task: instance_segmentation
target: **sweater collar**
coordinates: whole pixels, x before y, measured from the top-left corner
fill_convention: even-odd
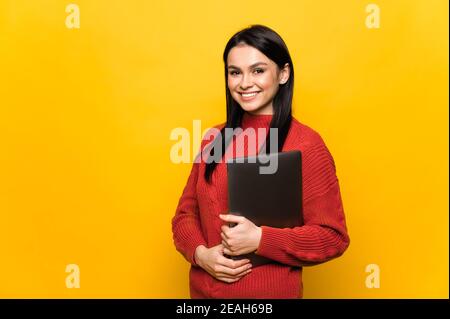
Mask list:
[[[265,128],[269,127],[273,115],[271,114],[260,114],[256,115],[248,113],[249,112],[244,112],[241,125],[242,129],[245,129],[250,127],[255,128]]]

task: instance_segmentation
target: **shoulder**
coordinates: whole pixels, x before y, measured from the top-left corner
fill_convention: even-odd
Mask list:
[[[206,132],[205,137],[208,134],[212,134],[209,132],[215,132],[220,131],[224,126],[225,128],[226,122],[225,122],[215,125],[214,126],[209,128]]]
[[[299,149],[302,153],[302,156],[306,167],[314,168],[319,167],[328,166],[331,170],[335,170],[335,161],[329,149],[321,135],[314,129],[309,126],[302,123],[293,117],[290,130],[291,140],[293,144],[293,148]]]
[[[211,127],[205,131],[204,135],[202,137],[202,145],[204,145],[213,141],[222,128],[225,127],[226,123],[224,122],[225,123],[218,124]]]
[[[322,147],[326,147],[325,142],[321,135],[316,130],[293,117],[292,120],[289,134],[292,135],[293,139],[295,143],[301,143],[301,145],[304,150],[313,148],[321,146]]]
[[[300,149],[302,153],[302,170],[304,186],[304,202],[327,192],[338,180],[336,173],[336,167],[334,159],[321,135],[317,131],[293,118],[291,125],[291,129],[294,137],[293,139],[293,143],[298,143]]]

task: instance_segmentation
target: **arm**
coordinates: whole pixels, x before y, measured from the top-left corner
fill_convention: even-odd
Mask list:
[[[189,262],[193,265],[198,266],[195,259],[195,251],[198,246],[203,245],[206,247],[206,243],[201,228],[199,216],[199,209],[197,199],[196,187],[199,171],[199,164],[194,162],[186,185],[178,204],[175,215],[172,219],[172,226],[173,238],[176,248],[185,258]]]
[[[342,255],[349,245],[350,240],[347,231],[338,180],[336,174],[334,160],[320,137],[316,144],[303,151],[303,208],[304,226],[280,229],[261,225],[261,239],[256,253],[284,264],[295,266],[308,266],[322,263]]]

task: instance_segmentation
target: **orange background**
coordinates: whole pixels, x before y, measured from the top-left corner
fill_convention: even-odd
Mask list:
[[[443,0],[377,1],[380,11],[380,29],[366,28],[366,1],[227,1],[76,1],[80,9],[80,29],[68,29],[65,24],[67,2],[54,0],[0,0],[0,297],[188,298],[188,264],[174,248],[170,223],[192,164],[173,164],[169,157],[171,147],[176,143],[168,138],[173,128],[184,127],[192,131],[192,120],[201,120],[203,130],[225,120],[225,102],[222,54],[227,41],[235,32],[253,23],[265,24],[278,32],[287,43],[293,60],[296,77],[293,116],[321,133],[335,159],[351,241],[348,251],[339,259],[304,270],[304,298],[448,298],[448,2]],[[380,289],[367,289],[365,265],[373,263],[380,266]],[[80,289],[68,289],[65,285],[67,264],[77,264],[80,268]]]

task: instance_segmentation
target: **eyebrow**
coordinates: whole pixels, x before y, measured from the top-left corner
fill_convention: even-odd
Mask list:
[[[267,63],[262,62],[259,62],[255,63],[249,66],[251,67],[248,68],[252,68],[259,65],[267,65]],[[240,68],[236,66],[232,65],[228,66],[228,69],[237,69],[239,70]]]

